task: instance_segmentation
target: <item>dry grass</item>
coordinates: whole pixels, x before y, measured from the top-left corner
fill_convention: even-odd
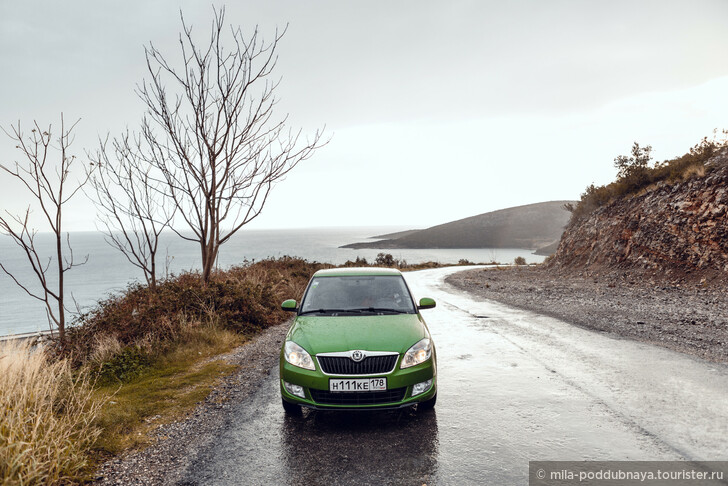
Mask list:
[[[690,165],[682,172],[681,177],[682,180],[685,181],[695,177],[705,177],[707,171],[705,165]]]
[[[44,484],[67,484],[82,478],[88,466],[87,451],[96,441],[100,431],[92,424],[104,402],[93,397],[92,387],[87,374],[73,372],[67,360],[49,362],[42,352],[35,352],[25,344],[5,343],[0,346],[0,480],[3,485]]]
[[[164,343],[141,340],[137,347],[143,352],[149,352],[150,348],[162,348],[151,360],[151,364],[127,382],[111,381],[101,386],[102,379],[94,385],[88,376],[97,376],[101,364],[119,356],[122,346],[113,336],[97,336],[90,360],[81,369],[73,370],[68,360],[49,361],[43,352],[34,350],[27,345],[13,343],[0,345],[0,485],[45,484],[49,485],[81,483],[88,479],[96,462],[123,450],[148,443],[150,432],[160,424],[183,418],[198,403],[206,397],[216,382],[238,367],[212,358],[243,343],[244,337],[214,324],[187,320],[177,331],[175,343]]]
[[[98,367],[103,363],[111,359],[122,352],[123,346],[116,337],[104,334],[94,336],[93,351],[89,359],[89,362],[92,367]]]

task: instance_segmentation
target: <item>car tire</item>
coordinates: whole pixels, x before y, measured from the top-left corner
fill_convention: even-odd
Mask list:
[[[418,410],[430,410],[434,408],[436,403],[437,398],[437,394],[436,393],[433,397],[425,401],[418,404]]]
[[[298,405],[288,402],[284,399],[282,399],[282,405],[284,410],[286,414],[296,416],[300,416],[302,413],[301,407]]]

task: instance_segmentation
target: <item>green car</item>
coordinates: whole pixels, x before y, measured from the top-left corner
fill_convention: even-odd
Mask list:
[[[422,298],[417,306],[399,270],[384,268],[340,268],[317,271],[309,282],[299,307],[294,299],[283,302],[282,309],[298,313],[287,334],[280,356],[280,386],[283,408],[287,413],[299,414],[302,406],[318,410],[353,409],[394,409],[416,405],[420,410],[434,407],[437,395],[436,351],[428,329],[418,310],[436,307],[432,299]]]

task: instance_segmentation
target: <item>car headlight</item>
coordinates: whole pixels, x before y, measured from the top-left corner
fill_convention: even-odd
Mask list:
[[[406,368],[417,365],[426,361],[431,357],[432,349],[431,340],[428,338],[423,338],[409,349],[405,354],[401,363],[401,368]]]
[[[286,341],[284,348],[284,355],[287,362],[295,366],[310,370],[315,370],[315,366],[309,353],[304,350],[301,346],[292,341]]]

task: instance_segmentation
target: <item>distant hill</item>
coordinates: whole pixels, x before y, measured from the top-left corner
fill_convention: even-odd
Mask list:
[[[556,240],[550,244],[539,248],[534,251],[534,254],[544,256],[549,256],[555,254],[559,246],[560,240]]]
[[[392,233],[382,235],[372,236],[371,239],[395,239],[404,237],[422,230],[420,229],[415,229],[411,230],[408,230]]]
[[[343,246],[343,248],[376,248],[380,249],[417,248],[523,248],[534,249],[544,247],[558,241],[571,214],[563,208],[564,204],[574,201],[551,201],[503,209],[419,230],[404,232],[400,236],[377,241],[355,243]]]

